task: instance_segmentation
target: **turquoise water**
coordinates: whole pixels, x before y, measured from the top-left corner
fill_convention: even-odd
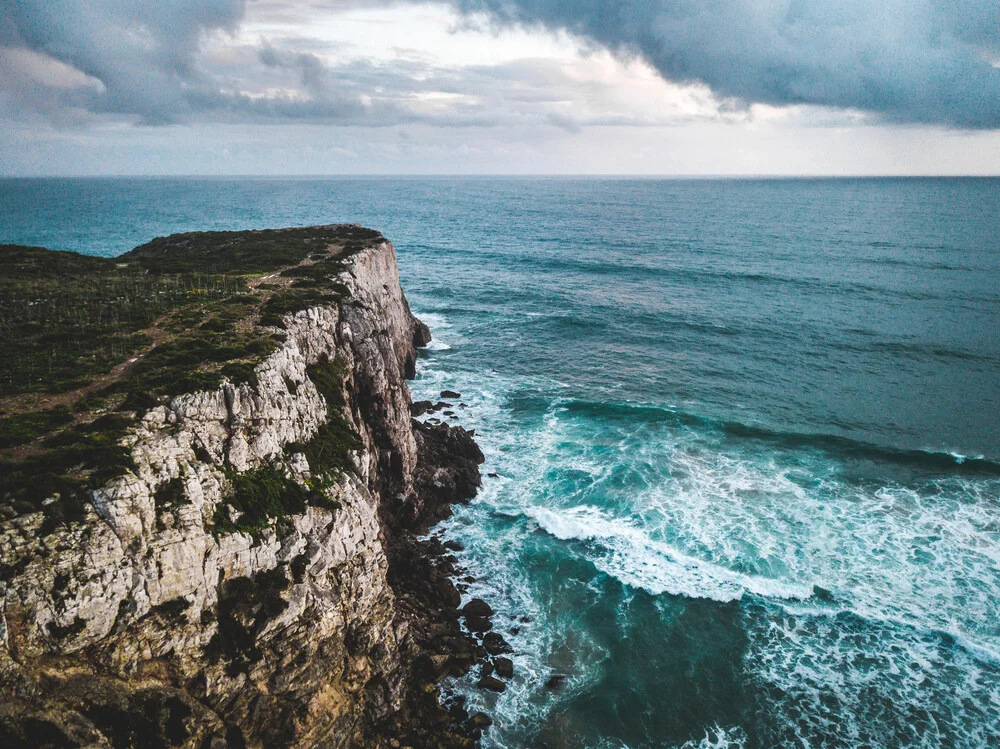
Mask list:
[[[113,256],[156,235],[185,230],[356,221],[381,229],[397,244],[405,291],[436,336],[412,387],[415,397],[431,397],[446,388],[462,392],[461,422],[476,429],[490,473],[478,498],[445,525],[476,582],[470,593],[489,598],[498,612],[497,627],[515,645],[517,675],[504,695],[480,695],[467,683],[454,684],[496,715],[488,747],[987,747],[1000,743],[1000,180],[560,180],[484,179],[239,180],[0,180],[0,239]],[[552,673],[568,677],[558,691],[544,688]]]

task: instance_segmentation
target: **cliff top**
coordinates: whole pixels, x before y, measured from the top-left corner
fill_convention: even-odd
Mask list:
[[[338,300],[344,291],[333,280],[349,256],[385,240],[379,232],[354,225],[329,225],[276,230],[187,233],[156,239],[116,258],[101,258],[35,247],[0,245],[4,273],[0,280],[0,521],[38,510],[43,503],[56,520],[75,503],[64,500],[126,471],[131,458],[118,442],[130,424],[149,408],[174,395],[219,387],[223,381],[254,383],[254,365],[281,345],[284,314]],[[63,500],[48,508],[52,496]]]

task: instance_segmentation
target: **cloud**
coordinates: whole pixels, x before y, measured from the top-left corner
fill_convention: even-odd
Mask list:
[[[443,62],[432,54],[393,52],[391,42],[374,54],[378,37],[360,40],[356,48],[320,35],[353,14],[379,10],[378,24],[397,22],[422,1],[359,0],[0,0],[0,98],[7,111],[33,112],[64,128],[102,118],[143,124],[293,122],[370,126],[428,123],[443,126],[541,126],[575,133],[590,125],[651,125],[696,120],[752,121],[771,107],[798,113],[815,106],[833,120],[866,115],[868,120],[981,129],[1000,129],[1000,20],[996,0],[551,0],[442,0],[436,10],[454,21],[454,47],[466,50],[492,28],[500,34],[515,27],[565,32],[589,47],[573,72],[563,61],[520,54],[516,60]],[[624,61],[644,60],[599,78],[605,49]],[[639,80],[648,65],[674,86]],[[616,90],[627,75],[629,91]],[[580,70],[598,79],[581,80]]]
[[[144,125],[208,122],[237,123],[311,123],[379,127],[426,122],[442,126],[495,126],[528,120],[565,127],[567,120],[525,107],[511,112],[492,96],[497,109],[489,111],[474,88],[482,83],[497,93],[488,69],[441,66],[432,61],[398,58],[379,61],[340,53],[339,43],[309,37],[310,20],[335,18],[358,8],[388,5],[380,2],[261,3],[255,10],[273,22],[276,18],[295,31],[272,40],[240,37],[238,30],[247,20],[244,0],[59,0],[0,0],[0,99],[7,98],[7,108],[35,112],[60,127],[77,127],[99,118],[124,119]]]
[[[775,106],[812,105],[865,111],[891,122],[932,124],[974,129],[1000,128],[1000,7],[995,0],[573,0],[452,0],[466,14],[487,14],[499,25],[533,25],[565,30],[625,56],[641,56],[672,82],[707,84],[716,95],[744,107],[756,103]]]
[[[154,3],[136,0],[0,0],[1,27],[0,46],[31,51],[69,66],[102,84],[100,88],[77,94],[67,102],[93,112],[137,115],[143,123],[156,124],[174,122],[191,109],[195,102],[219,93],[217,86],[204,77],[194,61],[203,38],[210,33],[235,30],[245,13],[245,0],[174,0]],[[49,96],[55,99],[65,98],[61,93],[49,90]]]

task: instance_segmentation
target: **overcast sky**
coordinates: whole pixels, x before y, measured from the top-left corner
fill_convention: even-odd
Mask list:
[[[454,0],[434,3],[346,0],[0,0],[0,175],[504,173],[732,174],[1000,174],[1000,0]]]

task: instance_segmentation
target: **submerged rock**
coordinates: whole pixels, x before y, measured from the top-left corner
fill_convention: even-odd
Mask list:
[[[558,690],[563,686],[567,678],[565,675],[557,674],[551,676],[546,682],[545,687],[550,690]]]
[[[496,677],[490,676],[483,676],[477,684],[478,688],[501,693],[505,691],[506,687],[505,683]]]

